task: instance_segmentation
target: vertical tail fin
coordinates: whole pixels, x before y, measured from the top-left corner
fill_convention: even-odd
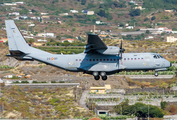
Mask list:
[[[5,20],[6,29],[8,41],[9,47],[9,51],[12,52],[16,52],[29,53],[29,49],[30,47],[27,43],[25,39],[23,37],[19,30],[15,24],[13,20]]]

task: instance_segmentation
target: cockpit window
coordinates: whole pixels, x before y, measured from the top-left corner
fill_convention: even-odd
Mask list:
[[[155,55],[154,54],[153,58],[157,59],[157,56]]]
[[[159,55],[154,55],[153,58],[157,59],[164,58]]]

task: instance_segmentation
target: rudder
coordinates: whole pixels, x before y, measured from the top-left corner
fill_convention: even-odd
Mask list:
[[[9,47],[9,51],[12,52],[21,52],[27,54],[31,51],[29,51],[30,46],[28,45],[26,41],[23,37],[19,30],[15,24],[13,20],[5,20],[6,28],[7,35]]]

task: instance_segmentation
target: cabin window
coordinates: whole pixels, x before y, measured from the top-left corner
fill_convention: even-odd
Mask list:
[[[78,61],[78,59],[75,60]]]
[[[140,60],[140,58],[137,59]]]
[[[136,60],[136,58],[133,59]]]
[[[116,61],[116,59],[113,60]]]
[[[102,59],[99,60],[102,61]]]
[[[102,60],[105,61],[105,59]]]
[[[96,61],[99,61],[97,58]]]
[[[92,60],[95,61],[95,59]]]
[[[109,59],[106,60],[109,61]]]
[[[126,60],[126,58],[123,59]]]
[[[109,60],[112,61],[112,59]]]
[[[78,60],[81,61],[81,59]]]
[[[88,61],[88,59],[85,60]]]
[[[143,58],[140,59],[143,60]]]
[[[89,60],[92,61],[92,59]]]
[[[128,59],[129,61],[129,58]]]
[[[130,59],[133,60],[133,58]]]

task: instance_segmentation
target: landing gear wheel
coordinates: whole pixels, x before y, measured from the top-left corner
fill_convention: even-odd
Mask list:
[[[100,75],[100,76],[104,77],[102,76],[106,76],[106,73],[105,72],[101,72]]]
[[[103,81],[107,80],[107,76],[102,76],[102,80],[105,80]]]
[[[158,76],[158,72],[155,72],[154,76],[155,74],[156,78]]]
[[[96,80],[99,80],[100,78],[100,76],[94,76],[95,81]]]

